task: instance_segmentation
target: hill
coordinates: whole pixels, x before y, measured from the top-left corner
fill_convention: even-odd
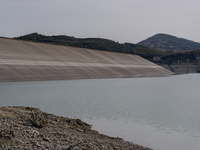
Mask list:
[[[170,51],[168,50],[175,51],[184,51],[191,50],[200,49],[200,43],[195,42],[190,40],[185,39],[176,37],[171,35],[163,34],[160,33],[148,38],[148,39],[142,41],[138,43],[137,44],[148,47],[150,48],[159,50],[164,51]]]
[[[90,49],[107,51],[114,52],[124,53],[131,54],[135,54],[147,59],[151,60],[153,57],[154,56],[163,56],[166,54],[163,52],[161,52],[157,50],[148,48],[144,46],[139,45],[130,43],[126,43],[122,44],[111,40],[99,38],[77,38],[69,36],[62,35],[54,36],[46,36],[41,34],[35,33],[31,33],[33,34],[28,34],[23,36],[17,37],[14,38],[16,39],[38,42],[54,44],[60,45],[77,47],[86,48]]]

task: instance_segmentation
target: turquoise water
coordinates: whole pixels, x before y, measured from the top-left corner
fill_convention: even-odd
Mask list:
[[[139,78],[117,79],[100,79],[80,80],[58,81],[23,82],[16,82],[0,83],[0,106],[27,106],[38,107],[43,111],[69,117],[80,118],[87,121],[92,124],[94,129],[96,129],[102,133],[108,134],[112,136],[118,136],[131,141],[156,149],[166,150],[169,149],[199,149],[200,145],[200,116],[200,74],[189,74],[176,76],[153,78]]]

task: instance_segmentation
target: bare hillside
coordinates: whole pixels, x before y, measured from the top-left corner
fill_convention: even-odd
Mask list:
[[[151,62],[136,55],[132,55],[119,53],[109,52],[79,48],[46,44],[31,42],[22,41],[10,39],[0,38],[0,81],[26,81],[49,80],[76,79],[99,78],[119,78],[138,77],[161,76],[167,76],[173,73]]]

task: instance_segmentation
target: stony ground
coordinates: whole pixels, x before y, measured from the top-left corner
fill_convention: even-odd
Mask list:
[[[125,149],[134,150],[150,150],[150,148],[146,148],[142,146],[124,140],[120,138],[115,138],[100,134],[96,131],[91,129],[91,125],[84,122],[79,119],[72,119],[64,117],[61,117],[43,112],[36,108],[26,107],[0,107],[0,149],[52,149],[79,150],[81,149],[88,150],[92,149],[97,150],[107,149],[114,150],[112,149],[127,150]]]

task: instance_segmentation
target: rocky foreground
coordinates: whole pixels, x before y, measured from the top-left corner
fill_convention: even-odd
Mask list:
[[[72,119],[65,117],[60,117],[49,113],[43,112],[36,108],[28,107],[16,106],[18,107],[0,107],[0,149],[57,149],[74,150],[78,150],[82,149],[86,150],[95,149],[93,150],[111,149],[117,149],[141,150],[150,150],[150,148],[146,148],[142,146],[124,140],[120,138],[115,138],[100,134],[96,131],[91,129],[91,125],[87,124],[79,119]]]

